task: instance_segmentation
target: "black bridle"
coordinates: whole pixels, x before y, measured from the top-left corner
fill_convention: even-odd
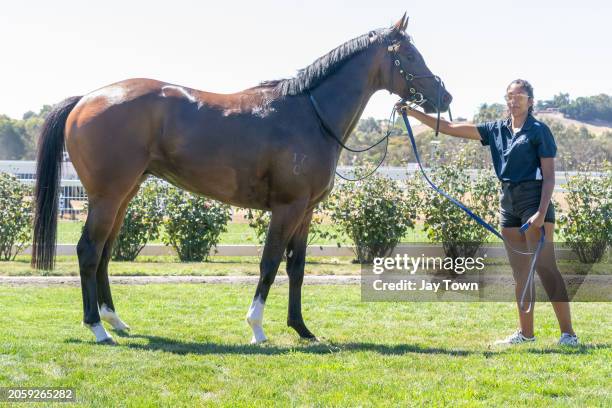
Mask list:
[[[409,91],[411,95],[407,98],[403,98],[398,102],[401,104],[407,103],[410,105],[421,106],[427,101],[421,92],[418,92],[412,81],[420,79],[432,78],[438,82],[437,91],[437,99],[435,107],[437,111],[437,119],[435,136],[437,137],[439,133],[439,128],[441,111],[440,110],[442,93],[445,89],[444,82],[435,74],[415,75],[406,71],[402,65],[401,60],[397,52],[398,43],[393,43],[388,46],[388,50],[391,54],[390,75],[391,87],[389,88],[393,89],[394,68],[398,67],[400,76],[409,84]],[[359,153],[367,151],[377,146],[386,140],[385,151],[382,158],[375,168],[365,176],[355,179],[351,179],[343,176],[336,171],[336,174],[341,178],[348,181],[360,181],[370,176],[377,171],[384,161],[386,157],[388,148],[388,139],[391,133],[391,128],[387,129],[385,135],[375,143],[364,149],[354,149],[346,146],[324,119],[323,114],[316,100],[310,91],[306,91],[320,126],[323,131],[334,139],[338,145],[348,151],[355,153]],[[395,123],[395,114],[397,109],[394,107],[390,115],[389,122],[389,126]],[[449,118],[452,122],[452,117],[449,106]]]
[[[421,106],[427,101],[421,92],[418,92],[412,82],[419,79],[433,78],[438,83],[437,90],[437,99],[435,107],[437,111],[436,136],[439,134],[439,128],[441,111],[440,108],[441,104],[442,92],[446,89],[444,83],[439,76],[433,74],[419,75],[415,75],[408,72],[402,65],[400,57],[397,52],[397,44],[390,44],[388,50],[392,56],[392,63],[390,67],[391,90],[393,83],[393,71],[394,67],[398,67],[400,75],[410,86],[409,91],[411,95],[407,98],[402,98],[399,103],[405,103],[407,102],[412,105]],[[448,112],[450,121],[452,121],[452,116],[449,105]]]

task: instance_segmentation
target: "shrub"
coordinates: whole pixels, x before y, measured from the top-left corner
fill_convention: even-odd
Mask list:
[[[149,241],[156,239],[159,235],[159,227],[162,221],[162,215],[160,194],[161,190],[156,181],[151,181],[144,184],[137,195],[131,201],[127,209],[124,221],[113,248],[112,260],[123,261],[133,261]]]
[[[221,233],[226,231],[226,224],[231,219],[230,206],[199,196],[195,195],[173,187],[167,187],[165,197],[165,218],[163,224],[165,228],[165,233],[162,239],[166,245],[171,245],[176,251],[181,261],[186,262],[199,262],[207,260],[211,248],[217,244]]]
[[[18,253],[22,251],[31,238],[31,202],[28,198],[31,193],[30,189],[19,181],[14,176],[4,173],[0,173],[0,259],[8,261],[15,259]]]
[[[442,243],[446,256],[453,258],[466,257],[473,257],[490,233],[446,198],[432,189],[421,176],[412,180],[409,184],[409,189],[421,190],[424,194],[421,209],[424,219],[424,228],[430,240]],[[475,213],[488,222],[492,224],[497,222],[499,188],[497,180],[491,171],[479,170],[475,180],[471,179],[470,175],[466,170],[466,156],[461,150],[452,162],[441,165],[428,173],[433,182],[449,195],[463,203]]]
[[[559,217],[561,231],[570,247],[577,255],[580,261],[584,263],[595,263],[601,260],[607,248],[612,242],[612,166],[608,163],[604,165],[604,170],[598,177],[588,173],[579,173],[573,176],[567,175],[567,202],[571,204],[568,210]]]
[[[269,211],[253,209],[248,209],[245,218],[249,221],[248,226],[254,229],[258,243],[262,246],[265,242],[267,232],[271,217],[271,213]]]
[[[334,239],[338,236],[334,231],[324,227],[326,215],[325,204],[323,203],[319,203],[314,210],[309,230],[308,245],[310,245],[318,238],[327,238]],[[249,227],[254,228],[258,243],[264,245],[268,228],[270,222],[271,214],[269,211],[258,210],[252,209],[248,209],[246,217],[249,221]]]
[[[332,193],[326,204],[333,220],[349,237],[354,242],[356,255],[358,263],[371,263],[375,257],[381,257],[389,255],[400,241],[408,229],[414,227],[413,221],[416,216],[416,200],[406,195],[396,182],[380,175],[374,174],[364,180],[357,182],[342,183]],[[368,169],[360,168],[355,173],[357,177],[365,175]]]

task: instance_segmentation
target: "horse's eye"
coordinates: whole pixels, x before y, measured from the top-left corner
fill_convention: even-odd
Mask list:
[[[415,57],[413,53],[407,53],[405,56],[406,60],[410,61],[414,61],[415,59]]]

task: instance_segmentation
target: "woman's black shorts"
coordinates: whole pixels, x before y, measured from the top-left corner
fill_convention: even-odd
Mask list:
[[[518,183],[502,182],[502,192],[500,200],[501,222],[501,226],[505,228],[521,227],[527,220],[537,212],[540,202],[542,187],[542,180],[534,180],[532,181],[526,181]],[[545,217],[545,222],[555,223],[555,212],[552,200],[548,207]]]

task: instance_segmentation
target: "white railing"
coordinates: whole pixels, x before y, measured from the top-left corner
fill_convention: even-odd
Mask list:
[[[75,219],[79,216],[83,214],[87,200],[87,195],[71,162],[64,162],[62,166],[62,178],[60,186],[59,199],[59,214],[61,218]],[[36,177],[36,161],[0,161],[0,172],[12,174],[26,184],[34,184]]]

